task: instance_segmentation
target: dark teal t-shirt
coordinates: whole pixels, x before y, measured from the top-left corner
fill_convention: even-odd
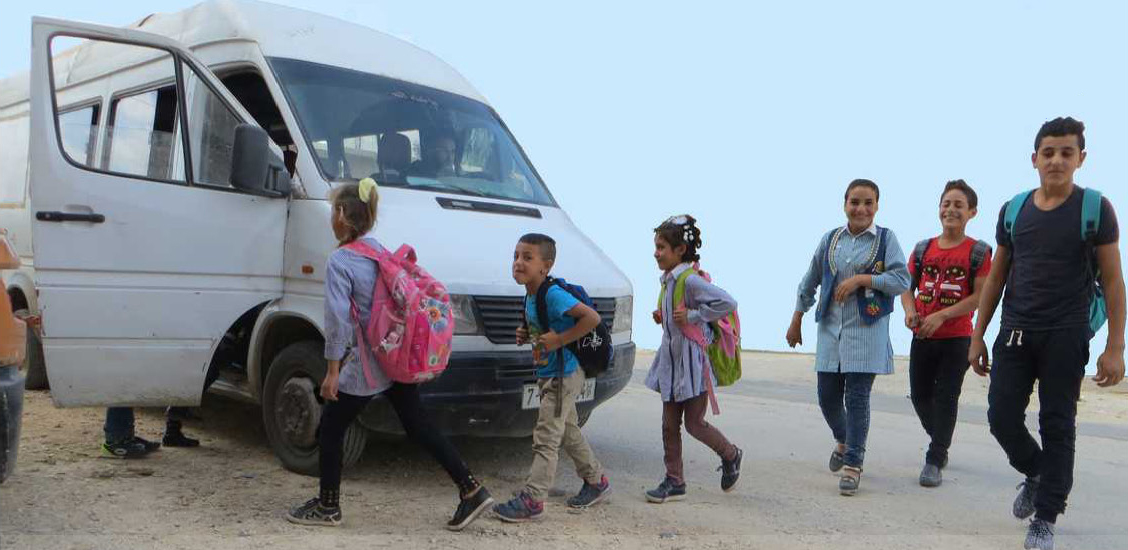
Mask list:
[[[568,292],[554,284],[546,293],[546,303],[550,329],[557,333],[563,333],[573,328],[577,321],[566,313],[581,302]],[[579,365],[575,355],[565,347],[562,352],[565,359],[563,373],[558,371],[558,358],[560,354],[554,351],[549,353],[548,364],[537,369],[538,378],[550,378],[560,374],[565,377],[571,375]],[[540,326],[538,321],[535,296],[527,296],[525,302],[526,317],[531,332],[548,332]]]

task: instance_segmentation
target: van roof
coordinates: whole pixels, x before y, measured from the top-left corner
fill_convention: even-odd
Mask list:
[[[455,93],[486,103],[485,98],[455,69],[434,55],[406,41],[360,25],[309,11],[252,0],[212,0],[175,13],[158,13],[150,15],[127,27],[169,37],[192,49],[219,42],[246,41],[257,43],[265,56],[291,58],[377,74]],[[56,82],[74,83],[93,78],[127,66],[146,61],[153,56],[139,55],[134,60],[108,55],[86,56],[87,50],[109,46],[84,43],[54,56]],[[0,108],[27,101],[29,93],[29,73],[25,72],[0,81]]]

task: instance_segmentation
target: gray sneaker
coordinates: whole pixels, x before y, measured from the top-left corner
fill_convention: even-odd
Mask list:
[[[1034,501],[1039,485],[1040,480],[1038,477],[1032,478],[1028,478],[1016,487],[1020,491],[1013,504],[1012,511],[1013,515],[1019,519],[1027,519],[1035,513],[1035,508]]]
[[[1029,524],[1027,535],[1025,541],[1024,548],[1028,550],[1054,550],[1054,532],[1055,524],[1041,519],[1035,519]]]
[[[939,466],[926,463],[920,474],[919,480],[919,484],[924,487],[937,487],[941,485],[942,481],[942,474]]]

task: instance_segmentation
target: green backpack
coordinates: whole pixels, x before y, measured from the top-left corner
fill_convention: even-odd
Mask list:
[[[713,336],[712,343],[706,344],[703,332],[695,325],[685,325],[680,327],[685,336],[699,345],[705,352],[717,381],[718,386],[730,386],[741,378],[740,323],[738,313],[734,311],[722,319],[709,323]],[[686,281],[690,275],[697,274],[706,280],[711,282],[709,275],[694,265],[693,269],[688,269],[678,276],[675,284],[673,300],[674,305],[684,305]],[[662,310],[666,294],[666,288],[664,284],[659,295],[658,310]]]

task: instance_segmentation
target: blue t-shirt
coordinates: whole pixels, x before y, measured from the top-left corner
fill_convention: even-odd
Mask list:
[[[546,294],[547,313],[551,330],[559,334],[567,331],[574,327],[577,321],[566,313],[581,302],[568,292],[554,284]],[[565,347],[562,352],[565,359],[563,372],[558,371],[558,358],[560,354],[554,351],[548,353],[548,364],[539,368],[536,375],[540,378],[550,378],[560,374],[565,377],[570,375],[578,368],[578,362],[574,354]],[[530,326],[531,332],[548,332],[540,326],[538,321],[535,296],[526,296],[525,302],[526,318]]]

